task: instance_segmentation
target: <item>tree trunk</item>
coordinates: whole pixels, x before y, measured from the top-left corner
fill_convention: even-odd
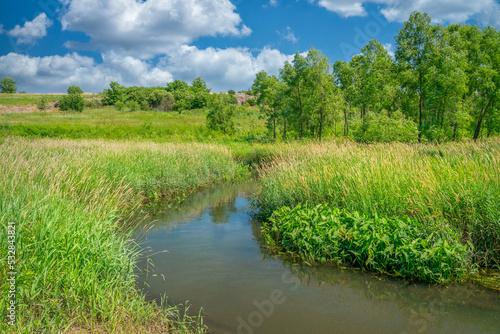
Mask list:
[[[488,103],[484,109],[480,113],[477,125],[475,129],[473,140],[476,141],[480,135],[483,119],[492,101],[492,99],[491,97]]]
[[[419,126],[418,141],[420,144],[422,135],[423,115],[423,105],[422,94],[423,96],[422,89],[422,74],[420,71],[419,76],[419,121]]]
[[[455,122],[453,126],[454,129],[452,141],[456,141],[456,137],[458,124]]]

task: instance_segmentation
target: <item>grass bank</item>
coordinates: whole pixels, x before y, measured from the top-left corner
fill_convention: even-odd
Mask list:
[[[206,128],[206,119],[207,111],[203,109],[185,111],[181,113],[175,112],[141,111],[120,111],[112,107],[95,109],[85,109],[82,113],[56,111],[45,113],[38,112],[26,113],[8,113],[0,114],[0,136],[19,136],[33,138],[88,139],[136,140],[143,141],[150,141],[162,143],[167,142],[213,142],[224,143],[230,141],[250,142],[260,140],[265,137],[265,121],[258,118],[258,111],[255,107],[241,108],[237,109],[235,120],[235,132],[227,135]]]
[[[499,264],[500,258],[500,141],[495,139],[479,143],[450,143],[437,146],[427,145],[386,144],[364,145],[352,143],[338,143],[313,144],[291,148],[287,145],[282,146],[287,155],[278,154],[260,168],[262,188],[255,203],[261,219],[267,219],[284,206],[292,208],[305,203],[312,205],[328,203],[330,207],[344,209],[352,214],[356,212],[370,219],[375,217],[402,218],[407,217],[420,226],[436,231],[449,228],[459,236],[461,244],[471,246],[473,263],[485,266]]]
[[[160,332],[203,332],[203,327],[190,319],[177,314],[175,308],[161,308],[149,303],[136,291],[134,269],[140,250],[131,238],[131,231],[124,229],[120,219],[127,212],[131,213],[141,202],[145,195],[151,198],[166,196],[175,199],[196,188],[236,178],[247,172],[235,163],[229,151],[222,146],[201,144],[164,144],[100,141],[76,141],[45,139],[30,140],[15,138],[5,138],[0,145],[0,220],[2,224],[0,231],[0,266],[7,269],[8,223],[12,221],[16,232],[16,327],[10,329],[5,321],[1,322],[0,331],[27,332],[94,331],[151,333]],[[1,300],[0,313],[5,315],[9,301],[7,292],[10,287],[7,271],[0,271]]]

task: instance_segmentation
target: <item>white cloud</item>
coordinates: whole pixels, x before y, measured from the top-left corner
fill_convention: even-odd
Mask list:
[[[211,48],[201,50],[195,47],[184,45],[167,57],[161,58],[156,64],[130,56],[124,56],[113,51],[107,52],[102,54],[103,63],[96,63],[93,58],[81,56],[76,53],[72,53],[62,56],[32,57],[15,53],[10,53],[4,56],[0,56],[0,73],[15,79],[20,91],[46,93],[55,92],[65,92],[70,85],[78,85],[86,92],[98,92],[108,87],[110,81],[117,81],[126,86],[163,86],[174,79],[190,81],[199,76],[207,82],[208,86],[216,91],[226,91],[230,89],[240,90],[250,88],[257,72],[263,70],[276,75],[286,60],[292,60],[293,56],[288,56],[275,49],[265,48],[255,55],[245,48],[229,48],[224,50]]]
[[[473,1],[467,0],[370,0],[358,0],[353,2],[349,2],[341,0],[318,0],[318,5],[338,14],[343,17],[358,16],[366,16],[367,14],[364,5],[369,3],[382,5],[380,11],[388,21],[404,22],[409,16],[412,11],[416,11],[427,12],[435,22],[454,22],[452,23],[464,22],[469,19],[476,19],[479,23],[500,27],[500,4],[494,0],[477,0]],[[315,2],[315,0],[310,0],[310,2]]]
[[[17,25],[11,30],[6,33],[13,37],[17,38],[17,44],[32,44],[38,39],[43,37],[47,35],[47,28],[53,24],[53,21],[48,18],[45,13],[41,13],[31,21],[28,21],[24,23],[23,27]],[[0,29],[1,34],[3,30],[3,25]]]
[[[277,0],[270,0],[269,5],[275,7],[276,7],[278,3],[277,4]]]
[[[187,81],[200,76],[207,82],[208,86],[216,91],[225,91],[229,89],[239,90],[249,88],[255,78],[255,74],[262,70],[272,74],[278,74],[278,71],[283,65],[286,60],[292,60],[293,56],[288,56],[275,49],[265,48],[261,50],[259,54],[255,56],[246,48],[235,48],[221,49],[209,48],[201,50],[193,46],[184,46],[168,58],[168,68],[175,78],[180,78]]]
[[[127,0],[60,0],[65,5],[61,16],[62,30],[81,31],[91,37],[90,43],[86,44],[75,42],[68,42],[66,46],[72,48],[80,48],[99,49],[103,51],[113,51],[143,58],[151,58],[157,55],[165,54],[182,45],[190,43],[201,36],[235,36],[240,37],[250,35],[252,30],[244,25],[240,16],[235,12],[236,8],[229,0],[149,0],[145,1]]]
[[[295,44],[295,43],[299,40],[295,37],[294,32],[290,27],[286,27],[286,32],[284,33],[277,31],[277,33],[280,37],[280,38],[284,40],[289,41]]]
[[[395,49],[393,44],[391,43],[385,43],[383,45],[387,52],[390,57],[394,59],[395,57]]]

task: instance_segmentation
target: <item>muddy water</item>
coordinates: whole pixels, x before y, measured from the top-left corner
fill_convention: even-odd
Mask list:
[[[403,281],[377,276],[351,269],[320,267],[293,264],[269,253],[260,237],[258,224],[248,215],[252,196],[257,190],[257,183],[248,183],[241,185],[224,185],[200,192],[188,198],[181,208],[169,211],[168,215],[154,217],[155,223],[145,234],[144,245],[153,253],[168,251],[151,256],[158,276],[140,274],[138,283],[141,287],[147,279],[146,293],[149,299],[158,299],[165,294],[169,297],[169,303],[183,303],[188,300],[193,314],[202,307],[206,315],[204,320],[213,333],[271,334],[316,333],[479,333],[500,333],[500,293],[474,286],[431,286],[420,284],[407,284]],[[145,260],[140,266],[147,269],[148,265]],[[146,221],[139,231],[152,222]]]

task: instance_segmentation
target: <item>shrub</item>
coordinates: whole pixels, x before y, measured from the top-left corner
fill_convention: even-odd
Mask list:
[[[76,86],[71,86],[67,89],[67,93],[70,94],[83,94],[83,90],[80,87]]]
[[[37,104],[37,108],[40,110],[46,110],[47,108],[47,100],[45,96],[43,96],[38,100]]]
[[[273,217],[263,224],[263,232],[268,242],[276,244],[282,250],[297,256],[307,261],[323,263],[328,262],[347,264],[382,273],[427,282],[445,282],[462,277],[470,271],[470,255],[466,246],[460,244],[460,238],[449,227],[442,227],[435,233],[408,219],[386,218],[375,217],[370,219],[356,212],[353,213],[323,204],[312,207],[300,205],[292,209],[286,207],[274,212]]]
[[[65,111],[75,111],[82,112],[85,106],[85,101],[83,97],[79,94],[69,94],[65,96],[59,101],[59,106],[60,110]]]
[[[129,108],[129,111],[137,111],[139,108],[139,104],[135,101],[129,101],[126,103],[126,107]]]
[[[125,107],[125,103],[123,101],[119,101],[115,103],[115,106],[118,111],[122,111]]]
[[[15,80],[9,77],[5,77],[7,78],[3,78],[0,82],[0,92],[3,93],[15,93],[17,89]]]
[[[228,94],[233,95],[237,94],[236,93],[235,91],[231,89],[231,90],[228,91]]]
[[[418,141],[418,128],[416,123],[405,117],[401,112],[396,112],[390,117],[383,113],[377,114],[371,113],[367,115],[364,121],[354,125],[353,133],[356,140],[366,142],[405,142],[409,143]]]
[[[174,106],[175,100],[173,94],[163,89],[156,89],[150,93],[148,98],[148,102],[151,107],[151,108],[163,111],[169,111],[173,109],[173,104]]]

